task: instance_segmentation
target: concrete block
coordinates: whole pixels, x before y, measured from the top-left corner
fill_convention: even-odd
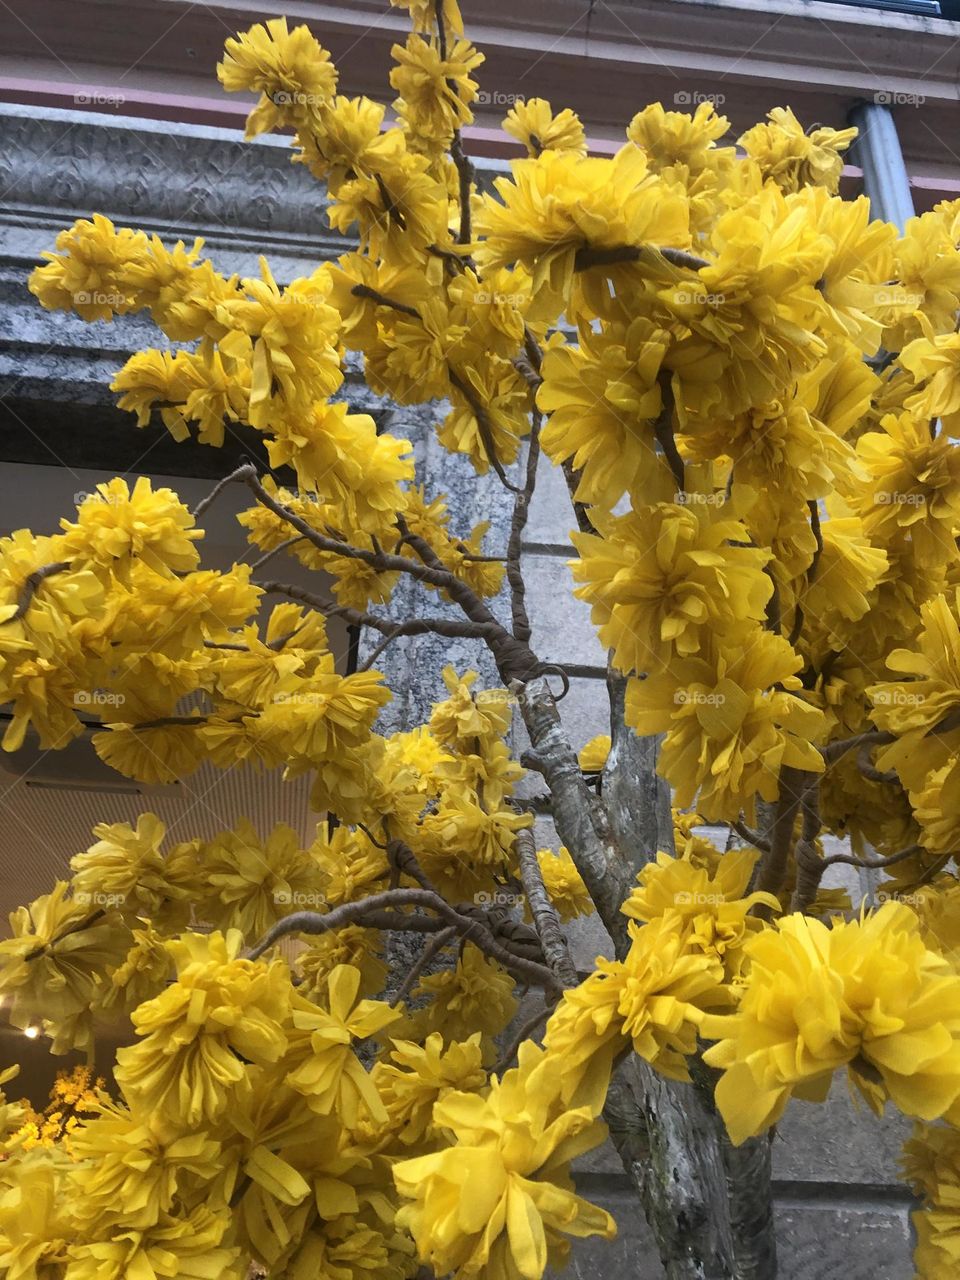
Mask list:
[[[774,1179],[785,1181],[825,1182],[867,1186],[898,1185],[898,1162],[902,1145],[911,1132],[911,1122],[890,1107],[885,1118],[877,1119],[862,1102],[857,1106],[851,1098],[845,1077],[838,1075],[827,1101],[821,1105],[793,1100],[778,1127],[773,1148]]]
[[[857,1201],[810,1202],[779,1198],[775,1203],[779,1280],[907,1280],[912,1276],[910,1227],[906,1210],[897,1206]],[[618,1236],[614,1241],[586,1240],[574,1243],[569,1266],[563,1271],[547,1271],[548,1277],[576,1277],[580,1280],[663,1280],[665,1273],[636,1195],[606,1174],[585,1175],[576,1179],[579,1194],[607,1209],[618,1223]]]
[[[607,652],[600,642],[591,619],[591,606],[573,595],[575,584],[567,557],[563,556],[528,553],[523,556],[522,567],[526,584],[526,606],[532,629],[533,649],[542,660],[570,664],[606,667]]]
[[[570,534],[576,530],[576,521],[562,469],[554,465],[546,456],[541,456],[534,495],[530,508],[524,536],[527,543],[553,545],[570,545]]]
[[[911,1259],[912,1249],[908,1216],[904,1209],[865,1204],[794,1204],[781,1202],[776,1205],[778,1253],[780,1259],[779,1280],[907,1280],[914,1275]]]

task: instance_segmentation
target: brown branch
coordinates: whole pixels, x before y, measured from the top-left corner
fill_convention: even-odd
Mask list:
[[[469,934],[470,941],[507,969],[527,982],[559,993],[562,988],[548,966],[515,954],[494,937],[490,923],[485,920],[481,927],[476,916],[468,916],[448,903],[439,894],[423,889],[394,889],[372,895],[358,902],[344,904],[327,913],[295,912],[278,921],[248,954],[247,959],[257,960],[281,938],[293,933],[320,934],[354,923],[364,923],[365,918],[385,908],[420,907],[435,913],[462,934]]]
[[[459,182],[460,224],[458,239],[458,244],[467,245],[472,241],[471,199],[474,180],[474,166],[463,149],[461,132],[458,128],[454,133],[450,149],[450,155],[457,170]]]
[[[71,568],[71,562],[66,561],[48,563],[36,569],[26,578],[14,613],[4,621],[9,622],[17,621],[24,617],[28,610],[35,594],[42,583],[48,578]]]
[[[741,821],[729,822],[731,829],[739,835],[743,840],[752,845],[762,853],[769,853],[771,844],[758,833],[749,828]]]
[[[525,643],[531,639],[531,628],[525,604],[525,584],[521,567],[522,539],[535,489],[537,470],[540,454],[539,438],[541,422],[540,414],[535,412],[529,443],[524,489],[515,499],[506,559],[506,574],[511,592],[512,631],[515,637]]]
[[[361,297],[374,301],[378,304],[418,320],[422,319],[420,312],[416,308],[391,298],[362,283],[358,283],[352,287],[351,292],[354,296]]]
[[[808,500],[808,507],[810,514],[810,524],[815,537],[816,547],[814,555],[806,575],[806,589],[810,587],[815,580],[824,548],[818,505],[817,500]],[[798,600],[795,609],[794,620],[788,640],[791,645],[795,645],[801,635],[805,619],[805,614],[802,605]]]
[[[857,757],[857,766],[864,778],[868,780],[884,784],[894,785],[900,783],[899,775],[895,770],[881,771],[874,766],[870,758],[872,743],[863,743],[858,750]]]
[[[498,637],[502,629],[498,624],[493,625],[433,617],[410,619],[399,623],[387,617],[339,605],[333,601],[292,584],[267,581],[254,584],[267,595],[284,595],[316,609],[328,616],[340,617],[352,625],[370,627],[393,639],[399,636],[416,636],[430,633],[452,638],[490,639]]]
[[[838,739],[819,749],[827,765],[834,763],[849,751],[862,746],[886,745],[896,741],[896,735],[885,731],[875,730],[869,730],[844,739]]]
[[[456,927],[451,925],[438,932],[426,945],[415,963],[406,974],[403,981],[391,1003],[391,1008],[397,1007],[413,989],[418,979],[428,965],[457,935],[458,931]]]
[[[658,378],[662,397],[662,407],[653,427],[655,439],[660,446],[670,467],[679,495],[685,492],[685,470],[682,458],[677,448],[672,422],[675,405],[671,381],[669,374],[661,373]]]
[[[357,668],[358,673],[369,671],[377,660],[391,643],[403,634],[402,626],[396,626],[384,635],[367,657]]]
[[[707,261],[685,251],[666,247],[657,247],[649,245],[640,246],[621,246],[606,248],[585,246],[578,250],[575,256],[574,270],[580,272],[596,266],[614,265],[638,261],[645,253],[659,254],[664,260],[674,266],[693,271],[697,271],[711,264]]]
[[[812,777],[818,777],[790,766],[782,766],[779,777],[779,795],[770,834],[770,849],[760,862],[756,878],[755,890],[777,895],[781,889],[787,876],[789,860],[793,845],[793,833],[796,815]]]
[[[216,484],[209,494],[205,497],[193,508],[191,514],[196,521],[208,509],[220,494],[232,483],[243,479],[248,471],[256,471],[252,464],[246,463],[237,468],[219,481]]]
[[[491,1073],[499,1077],[510,1065],[516,1056],[520,1046],[523,1042],[531,1037],[532,1033],[550,1017],[556,1007],[556,1003],[546,1004],[523,1022],[508,1043]]]
[[[827,864],[817,851],[815,842],[822,826],[819,804],[819,781],[806,787],[801,802],[803,816],[801,837],[798,842],[795,855],[797,868],[795,888],[791,903],[791,911],[807,912],[815,899]]]
[[[454,369],[450,367],[448,374],[450,383],[464,399],[474,416],[487,459],[504,486],[513,493],[524,492],[510,481],[496,452],[494,441],[494,430],[486,409],[477,398],[471,387],[461,379]]]
[[[255,561],[249,565],[251,573],[261,568],[275,556],[296,543],[304,540],[304,535],[298,534],[287,539],[276,547],[266,552]]]
[[[535,849],[535,842],[532,830],[528,828],[516,834],[516,849],[521,880],[534,923],[540,938],[545,960],[565,988],[579,985],[576,970],[570,956],[567,941],[563,933],[559,916],[546,888]]]
[[[572,460],[568,459],[562,463],[562,471],[573,508],[579,532],[596,535],[597,531],[590,518],[586,504],[579,501],[575,495],[580,482],[580,474],[573,465]]]
[[[851,854],[836,854],[824,859],[825,867],[839,864],[852,866],[865,869],[884,869],[914,856],[931,852],[919,844],[915,844],[894,854],[877,858],[861,857]]]
[[[543,774],[554,801],[554,819],[559,839],[569,851],[621,958],[627,953],[630,941],[625,918],[619,909],[627,894],[629,875],[613,845],[599,827],[592,794],[582,776],[577,756],[564,732],[554,698],[544,677],[540,676],[509,686],[517,695],[522,716],[533,748],[543,765]]]

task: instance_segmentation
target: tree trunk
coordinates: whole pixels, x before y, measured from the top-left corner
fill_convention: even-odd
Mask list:
[[[727,1200],[725,1173],[720,1145],[716,1140],[716,1120],[695,1088],[659,1077],[648,1065],[632,1055],[623,1065],[612,1083],[604,1113],[612,1140],[638,1194],[659,1250],[667,1280],[736,1280],[735,1250]]]
[[[737,1280],[774,1280],[778,1273],[771,1186],[771,1165],[772,1143],[771,1134],[763,1134],[735,1148],[724,1139],[723,1154],[727,1177],[731,1226],[735,1251]]]
[[[670,1280],[736,1280],[721,1121],[698,1088],[669,1081],[632,1055],[621,1069],[611,1089],[605,1115],[623,1164],[638,1192]],[[585,784],[546,681],[539,677],[516,687],[521,712],[552,797],[557,834],[574,859],[621,959],[631,945],[620,907],[635,882],[637,871],[662,847],[669,849],[670,799],[651,776],[656,748],[624,726],[622,715],[625,684],[620,677],[610,677],[613,746],[603,782],[604,804],[599,803]]]
[[[688,1185],[670,1196],[656,1189],[643,1192],[645,1211],[659,1242],[669,1276],[723,1275],[724,1271],[669,1270],[680,1265],[721,1266],[724,1240],[731,1239],[737,1280],[772,1280],[777,1274],[770,1169],[770,1141],[765,1135],[734,1149],[711,1102],[709,1080],[702,1080],[695,1089],[657,1078],[658,1085],[668,1087],[667,1095],[656,1095],[658,1123],[648,1136],[652,1169],[687,1179]],[[607,682],[610,697],[612,746],[604,776],[603,797],[613,839],[633,876],[661,850],[674,851],[670,790],[655,772],[659,739],[635,734],[624,721],[626,679],[610,671]],[[718,1215],[714,1231],[703,1224],[697,1236],[699,1257],[677,1261],[677,1246],[663,1217],[666,1207],[689,1225],[704,1215]],[[699,1163],[676,1153],[676,1145],[688,1141],[702,1148]],[[719,1185],[721,1177],[726,1187],[722,1198]]]

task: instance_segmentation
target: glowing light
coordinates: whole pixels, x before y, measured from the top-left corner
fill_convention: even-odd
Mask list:
[[[39,1028],[31,1026],[24,1029],[24,1034],[27,1038],[36,1039],[39,1035]]]

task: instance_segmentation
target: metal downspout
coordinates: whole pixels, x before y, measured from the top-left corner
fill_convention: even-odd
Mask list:
[[[854,155],[863,171],[864,191],[870,199],[873,217],[896,224],[902,234],[909,219],[916,214],[895,120],[889,106],[875,102],[862,102],[852,109],[849,120],[861,130],[854,145]]]

